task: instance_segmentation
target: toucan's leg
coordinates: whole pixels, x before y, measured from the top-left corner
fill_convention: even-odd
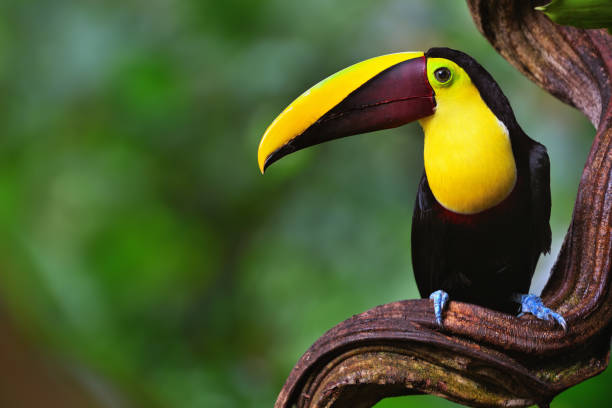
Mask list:
[[[517,316],[521,316],[526,313],[529,313],[542,320],[555,321],[562,326],[564,330],[567,330],[567,325],[565,319],[560,314],[545,306],[544,305],[540,297],[532,294],[517,294],[512,298],[516,301],[521,304],[521,313]]]
[[[442,290],[438,290],[430,294],[429,299],[433,300],[434,306],[434,310],[437,323],[442,327],[442,313],[449,299],[449,294]]]

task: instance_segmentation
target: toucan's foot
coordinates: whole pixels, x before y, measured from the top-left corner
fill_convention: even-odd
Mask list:
[[[541,298],[532,294],[526,294],[522,295],[515,295],[515,300],[521,304],[521,313],[518,315],[519,317],[526,313],[529,313],[542,320],[555,321],[566,331],[567,329],[567,325],[565,320],[562,315],[545,306],[542,302]]]
[[[438,325],[442,326],[442,313],[449,299],[449,294],[442,290],[438,290],[430,294],[429,299],[433,300],[434,305],[434,309],[436,320]]]

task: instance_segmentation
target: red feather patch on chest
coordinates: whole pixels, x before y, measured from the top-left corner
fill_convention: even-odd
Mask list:
[[[476,214],[460,214],[447,209],[436,201],[435,203],[438,213],[445,222],[452,224],[466,226],[479,226],[483,224],[487,224],[493,222],[499,222],[504,218],[513,215],[525,203],[521,203],[519,191],[519,182],[506,199],[494,207]]]

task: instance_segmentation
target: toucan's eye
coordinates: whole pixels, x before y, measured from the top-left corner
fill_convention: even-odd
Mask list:
[[[448,82],[451,78],[451,70],[445,67],[442,67],[435,70],[434,75],[437,81],[443,84]]]

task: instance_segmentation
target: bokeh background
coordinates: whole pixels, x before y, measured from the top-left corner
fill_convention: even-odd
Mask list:
[[[322,78],[360,60],[390,52],[448,46],[464,50],[478,59],[503,86],[526,133],[548,146],[552,164],[554,254],[544,259],[533,289],[542,288],[569,222],[578,181],[595,130],[581,114],[544,93],[503,60],[476,31],[464,2],[441,0],[311,0],[302,2],[281,0],[138,0],[104,1],[61,0],[43,1],[3,0],[0,9],[0,326],[0,407],[270,407],[295,361],[324,331],[352,315],[383,303],[419,296],[411,273],[410,223],[417,183],[422,170],[422,135],[418,125],[340,140],[286,157],[262,177],[256,165],[256,147],[265,128],[292,99]],[[601,406],[611,395],[611,370],[558,396],[554,407]],[[384,400],[379,406],[455,406],[437,397],[425,396]]]

